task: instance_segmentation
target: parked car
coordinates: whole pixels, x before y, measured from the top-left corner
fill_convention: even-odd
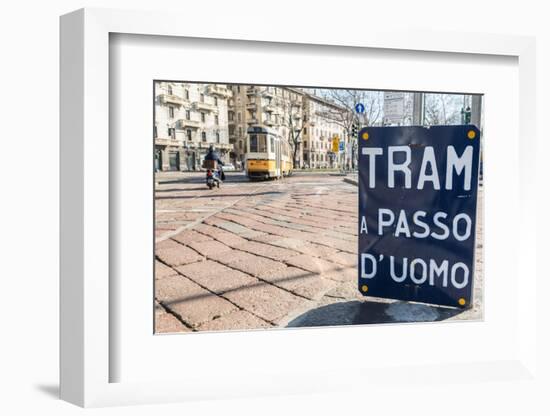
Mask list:
[[[225,163],[223,166],[223,170],[226,171],[235,171],[235,166],[231,163]]]

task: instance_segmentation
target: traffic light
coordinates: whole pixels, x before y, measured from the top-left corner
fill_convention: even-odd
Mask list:
[[[352,137],[357,137],[358,131],[358,126],[356,122],[355,121],[352,125]]]
[[[468,105],[465,110],[464,107],[461,111],[461,112],[463,116],[463,124],[470,124],[471,122],[471,109]]]
[[[469,107],[467,107],[465,113],[465,124],[470,124],[471,120],[471,108]]]

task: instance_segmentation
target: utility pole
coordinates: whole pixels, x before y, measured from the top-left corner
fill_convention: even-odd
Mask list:
[[[412,125],[424,125],[424,94],[416,91],[413,95],[413,118]]]
[[[472,95],[471,115],[471,119],[470,123],[476,126],[481,130],[481,117],[482,99],[482,95],[476,94],[478,95]]]

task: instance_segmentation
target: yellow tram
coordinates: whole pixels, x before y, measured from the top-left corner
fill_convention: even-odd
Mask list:
[[[261,126],[253,126],[248,128],[247,132],[246,173],[250,179],[261,179],[278,178],[292,174],[292,153],[289,143],[277,134],[274,130]]]

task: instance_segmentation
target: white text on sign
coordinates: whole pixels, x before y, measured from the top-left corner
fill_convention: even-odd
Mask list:
[[[460,157],[453,146],[448,146],[446,150],[446,167],[442,181],[440,177],[442,173],[438,172],[435,152],[433,146],[425,146],[420,171],[415,183],[415,188],[421,191],[428,182],[432,184],[434,190],[441,190],[441,183],[444,183],[444,188],[448,190],[453,189],[453,179],[455,175],[463,175],[464,178],[462,184],[464,191],[470,191],[472,183],[472,170],[473,146],[467,146]],[[397,173],[404,175],[404,188],[408,189],[412,188],[412,174],[409,166],[411,163],[411,150],[410,146],[389,146],[387,149],[387,164],[388,168],[387,177],[388,180],[387,185],[390,189],[395,187],[395,177]],[[363,147],[362,154],[368,156],[369,171],[368,169],[369,177],[368,185],[372,190],[376,185],[376,158],[384,155],[384,149],[377,147]]]

